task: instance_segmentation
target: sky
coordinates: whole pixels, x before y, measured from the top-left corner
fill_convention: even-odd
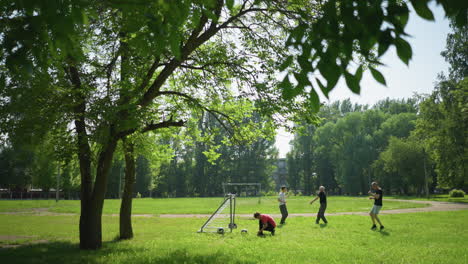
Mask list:
[[[437,75],[441,72],[447,72],[448,64],[440,54],[445,48],[447,34],[450,32],[449,21],[445,17],[442,7],[433,4],[430,9],[434,11],[435,22],[422,19],[413,12],[410,15],[406,31],[411,37],[406,39],[412,47],[413,53],[413,57],[408,66],[401,61],[399,59],[394,48],[389,49],[382,59],[384,66],[378,68],[380,72],[384,75],[387,83],[386,87],[378,83],[374,80],[369,72],[364,73],[361,83],[361,95],[353,94],[347,87],[344,80],[340,80],[336,88],[329,94],[329,100],[323,97],[321,99],[322,102],[330,102],[350,98],[352,102],[371,105],[382,99],[388,98],[407,98],[411,97],[416,93],[429,93],[433,90]],[[278,129],[276,139],[276,146],[279,150],[279,157],[283,159],[290,148],[289,141],[294,137],[289,133],[285,132],[284,129]]]

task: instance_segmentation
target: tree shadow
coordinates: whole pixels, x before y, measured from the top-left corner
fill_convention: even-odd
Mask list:
[[[0,254],[2,257],[2,262],[7,263],[43,263],[47,262],[52,263],[68,262],[67,260],[71,259],[72,260],[76,259],[77,255],[80,251],[77,244],[75,244],[68,242],[48,242],[50,243],[32,244],[18,245],[18,247],[8,248],[4,248],[0,249]]]
[[[59,263],[76,264],[86,263],[93,264],[111,262],[114,260],[126,262],[134,264],[159,263],[257,263],[254,261],[249,261],[237,259],[235,254],[226,254],[221,251],[212,253],[198,254],[182,249],[175,250],[168,253],[163,253],[155,249],[154,254],[148,254],[148,249],[143,247],[115,247],[117,241],[113,240],[108,242],[103,242],[103,247],[98,250],[80,250],[78,243],[64,242],[55,242],[36,244],[23,245],[15,248],[0,248],[0,258],[3,263],[28,264],[35,263],[39,264],[44,263]]]
[[[169,254],[155,258],[151,263],[208,263],[206,264],[213,263],[234,263],[238,264],[243,263],[252,264],[257,262],[255,261],[249,261],[236,259],[234,255],[227,255],[219,251],[215,253],[209,254],[205,254],[195,255],[184,250],[175,250]],[[143,264],[148,262],[135,262],[138,264]]]
[[[115,241],[103,242],[103,247],[98,250],[80,250],[78,245],[80,244],[62,241],[56,241],[45,243],[20,245],[17,247],[0,249],[1,258],[3,263],[73,263],[102,263],[102,261],[98,261],[100,257],[106,256],[112,254],[116,249],[109,245],[117,243]],[[134,251],[129,249],[123,249],[119,248],[119,253],[123,251]]]

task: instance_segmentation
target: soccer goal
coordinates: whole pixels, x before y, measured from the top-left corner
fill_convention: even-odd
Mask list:
[[[261,201],[261,183],[222,183],[223,191],[223,193],[234,193],[238,195],[236,196],[254,197],[258,197],[258,202],[260,205]]]
[[[209,218],[202,226],[198,232],[214,232],[222,234],[228,229],[232,232],[233,229],[237,228],[237,225],[235,223],[236,198],[236,194],[232,194],[228,193],[224,200],[218,208]]]

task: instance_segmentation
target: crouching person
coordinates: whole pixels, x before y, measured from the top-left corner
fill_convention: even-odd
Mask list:
[[[257,235],[262,236],[263,234],[264,236],[263,231],[269,231],[273,236],[275,233],[276,223],[272,217],[266,214],[261,214],[258,212],[256,212],[253,217],[259,220],[259,230],[257,234]]]

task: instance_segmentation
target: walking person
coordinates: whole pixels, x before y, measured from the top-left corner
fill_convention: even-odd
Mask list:
[[[271,232],[271,235],[274,236],[275,234],[275,230],[276,224],[273,218],[270,216],[266,214],[262,214],[258,212],[257,212],[255,213],[254,214],[254,218],[259,220],[259,230],[257,234],[259,236],[264,236],[263,231],[267,231]]]
[[[370,195],[369,199],[373,199],[374,200],[374,204],[369,214],[373,223],[373,225],[370,230],[374,230],[377,228],[376,224],[376,220],[378,222],[380,226],[380,230],[381,230],[385,229],[378,217],[378,215],[382,207],[383,203],[382,204],[383,193],[382,189],[380,187],[377,182],[372,182],[371,186],[371,190],[367,193]]]
[[[282,217],[280,223],[281,225],[285,224],[285,221],[288,216],[288,211],[286,205],[286,196],[287,188],[284,186],[282,186],[278,197],[279,206]]]
[[[316,224],[319,224],[320,218],[326,225],[328,222],[324,215],[325,211],[327,207],[327,199],[325,189],[325,187],[320,185],[318,195],[309,203],[311,204],[318,199],[320,199],[320,206],[319,210],[317,214]]]

